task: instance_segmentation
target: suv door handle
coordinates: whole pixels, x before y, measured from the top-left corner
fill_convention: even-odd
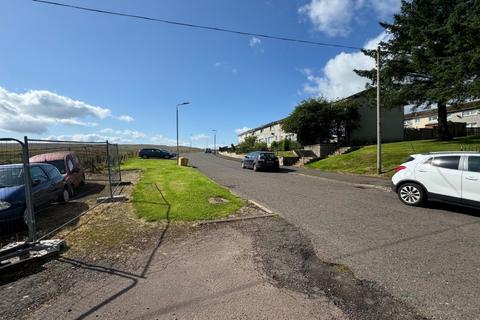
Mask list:
[[[423,169],[422,169],[418,169],[418,173],[419,172],[425,173],[430,171]]]
[[[469,176],[468,176],[464,178],[467,180],[473,181],[477,181],[480,179],[476,178]]]

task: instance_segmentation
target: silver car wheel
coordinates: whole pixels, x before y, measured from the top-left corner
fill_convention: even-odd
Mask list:
[[[70,193],[68,189],[66,187],[63,192],[63,202],[65,202],[65,203],[69,201],[70,199]]]
[[[416,187],[411,185],[407,185],[403,187],[402,187],[400,191],[400,196],[403,201],[409,204],[414,204],[418,203],[421,199],[421,191]]]

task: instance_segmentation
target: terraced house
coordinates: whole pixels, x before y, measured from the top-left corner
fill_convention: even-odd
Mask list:
[[[480,100],[459,105],[452,105],[446,108],[448,113],[447,118],[448,121],[459,123],[465,123],[467,128],[480,128]],[[409,128],[419,129],[422,128],[431,128],[437,126],[438,122],[437,109],[431,109],[412,113],[405,114],[404,119],[404,127]]]

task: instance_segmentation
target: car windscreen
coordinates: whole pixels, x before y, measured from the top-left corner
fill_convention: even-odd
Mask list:
[[[23,177],[23,168],[19,167],[20,168],[13,168],[10,167],[6,168],[0,168],[0,188],[10,187],[15,186],[23,185],[24,182]]]
[[[260,157],[261,159],[270,160],[275,160],[275,154],[271,153],[260,153]]]
[[[65,164],[64,160],[54,160],[52,161],[47,161],[46,163],[50,164],[54,166],[59,170],[61,174],[65,174],[66,172]]]

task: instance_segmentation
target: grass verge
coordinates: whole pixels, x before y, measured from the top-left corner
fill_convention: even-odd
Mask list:
[[[212,219],[224,217],[234,212],[246,204],[243,200],[235,196],[227,189],[220,186],[193,168],[177,166],[175,160],[131,159],[122,166],[122,170],[139,169],[143,171],[142,177],[135,187],[132,195],[134,208],[139,216],[149,221],[166,220],[164,219],[190,221]],[[215,204],[210,203],[208,199],[218,197],[228,200],[228,202]]]
[[[477,145],[480,146],[480,137],[464,137],[445,142],[434,140],[409,141],[383,144],[382,149],[384,176],[391,177],[394,173],[394,168],[405,161],[411,154],[441,151],[460,151],[462,145],[467,146]],[[314,162],[307,165],[309,168],[346,173],[374,175],[376,172],[376,145],[369,145],[350,153],[336,156]]]

